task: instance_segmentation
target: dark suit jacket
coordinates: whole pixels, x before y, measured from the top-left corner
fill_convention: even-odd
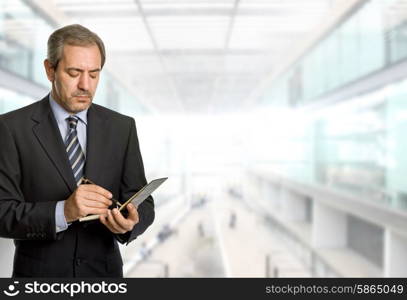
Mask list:
[[[122,277],[122,261],[117,241],[128,243],[144,232],[154,219],[154,203],[151,196],[138,207],[140,221],[131,232],[121,235],[112,234],[106,227],[97,220],[83,223],[75,222],[65,231],[56,234],[55,209],[57,201],[67,199],[77,188],[66,153],[64,144],[55,119],[49,104],[48,96],[40,101],[15,111],[0,116],[0,237],[14,239],[16,248],[14,262],[13,277]],[[93,103],[88,110],[87,143],[85,174],[90,180],[112,192],[113,196],[120,201],[127,199],[146,184],[144,169],[139,147],[134,119],[115,112]]]

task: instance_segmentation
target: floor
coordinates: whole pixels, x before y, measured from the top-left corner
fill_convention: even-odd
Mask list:
[[[221,192],[216,197],[204,202],[196,203],[190,208],[182,198],[177,199],[157,209],[155,222],[142,236],[127,246],[122,246],[122,251],[124,262],[124,272],[126,277],[310,277],[310,273],[298,259],[290,253],[288,246],[273,233],[269,223],[265,221],[261,215],[250,208],[244,200],[233,196],[226,192]]]

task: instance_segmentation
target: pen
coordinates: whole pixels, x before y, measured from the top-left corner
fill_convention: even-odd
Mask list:
[[[90,180],[84,177],[82,177],[81,182],[81,184],[96,184],[94,183]],[[111,200],[115,203],[117,207],[120,207],[122,205],[119,201],[112,197]]]

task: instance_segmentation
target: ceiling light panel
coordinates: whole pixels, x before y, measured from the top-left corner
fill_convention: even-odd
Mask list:
[[[203,48],[222,48],[224,44],[227,29],[229,22],[229,18],[216,16],[214,17],[208,16],[202,17],[198,16],[190,17],[152,17],[148,18],[148,21],[151,26],[153,34],[160,50],[165,49],[180,49]]]
[[[73,1],[65,2],[67,1],[57,1],[56,3],[58,8],[62,10],[67,16],[75,18],[88,18],[93,17],[97,18],[110,17],[118,17],[139,16],[139,12],[138,7],[135,1],[131,0],[121,1],[122,0],[110,1],[82,1],[81,2]]]
[[[281,9],[304,10],[327,10],[331,8],[332,2],[331,0],[283,0],[285,1],[279,0],[241,0],[239,3],[239,8],[272,8]]]
[[[259,49],[269,49],[277,47],[278,50],[291,40],[300,34],[304,34],[307,28],[310,28],[316,24],[310,21],[304,22],[300,25],[291,23],[284,20],[277,20],[266,17],[256,17],[250,16],[240,17],[242,16],[236,18],[229,45],[229,49],[240,49],[244,48]]]
[[[150,38],[140,17],[134,18],[114,18],[92,19],[87,19],[82,22],[82,24],[98,34],[103,39],[108,50],[113,51],[145,50],[149,50],[154,49]]]

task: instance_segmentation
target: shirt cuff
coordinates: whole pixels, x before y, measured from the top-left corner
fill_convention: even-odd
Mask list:
[[[56,231],[57,233],[65,230],[68,228],[68,225],[65,218],[64,211],[64,205],[65,201],[58,201],[56,206],[55,213],[56,227]]]

